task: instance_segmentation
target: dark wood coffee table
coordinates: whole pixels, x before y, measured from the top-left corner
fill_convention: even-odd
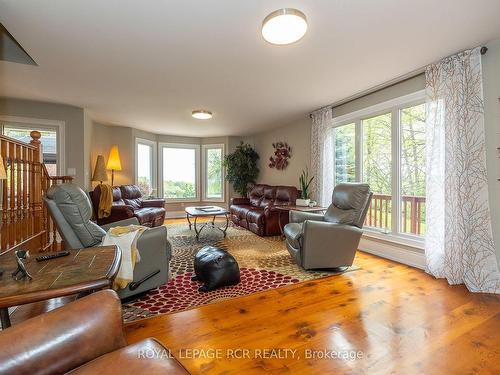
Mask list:
[[[17,268],[15,256],[12,251],[0,256],[0,267],[5,271],[0,278],[0,313],[3,330],[11,325],[7,308],[11,307],[80,293],[89,293],[94,291],[111,287],[119,269],[121,258],[121,250],[115,246],[103,246],[70,251],[70,255],[45,261],[38,262],[35,258],[39,255],[45,255],[51,253],[33,254],[24,262],[27,270],[32,276],[33,280],[23,279],[16,282],[11,276],[12,272]]]
[[[210,206],[214,210],[208,210],[200,209],[196,207],[185,207],[186,216],[189,224],[190,231],[193,225],[196,235],[196,240],[199,241],[199,236],[201,232],[205,227],[209,227],[218,229],[223,232],[224,237],[226,237],[227,227],[228,229],[229,223],[228,210],[224,208],[216,206]],[[224,216],[226,220],[226,224],[225,227],[220,227],[215,224],[215,216]],[[212,217],[212,221],[204,222],[202,226],[198,229],[197,225],[197,221],[199,217]],[[191,223],[191,218],[194,218],[194,223]]]

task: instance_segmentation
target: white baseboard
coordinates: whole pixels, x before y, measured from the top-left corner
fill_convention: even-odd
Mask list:
[[[363,236],[360,242],[359,250],[376,255],[380,257],[385,258],[404,264],[421,269],[425,269],[426,264],[425,257],[423,250],[411,247],[393,243]]]

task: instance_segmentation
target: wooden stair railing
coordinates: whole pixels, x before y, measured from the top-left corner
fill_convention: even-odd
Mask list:
[[[29,144],[4,136],[0,134],[0,154],[6,168],[7,180],[0,180],[1,192],[0,197],[1,201],[0,254],[19,248],[35,251],[44,251],[56,247],[58,238],[54,224],[48,214],[42,198],[48,188],[54,184],[68,182],[73,178],[69,176],[49,176],[42,160],[42,146],[40,141],[41,133],[33,130],[30,135],[32,139]]]

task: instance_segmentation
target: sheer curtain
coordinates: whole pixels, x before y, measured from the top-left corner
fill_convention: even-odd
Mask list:
[[[332,116],[332,107],[326,107],[312,113],[311,144],[311,174],[314,178],[312,185],[311,193],[312,199],[315,199],[319,205],[328,206],[331,202],[331,198],[333,190],[334,171],[333,139]]]
[[[481,60],[479,48],[454,55],[426,68],[427,120],[427,163],[426,242],[425,249],[428,272],[439,278],[446,278],[450,284],[464,283],[470,291],[500,293],[500,279],[493,240],[488,198],[483,107]]]

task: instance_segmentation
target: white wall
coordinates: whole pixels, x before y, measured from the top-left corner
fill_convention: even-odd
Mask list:
[[[93,141],[93,122],[89,113],[88,110],[84,110],[84,156],[83,154],[84,162],[84,184],[83,188],[86,190],[90,190],[91,184],[90,179],[91,181],[93,171],[92,167],[92,156],[90,153],[91,145]]]
[[[92,129],[92,140],[89,152],[91,161],[88,167],[88,174],[91,178],[98,155],[103,155],[106,163],[108,158],[110,149],[112,145],[117,145],[119,150],[122,170],[114,172],[114,185],[130,184],[134,183],[135,154],[132,128],[100,124],[94,122]],[[108,171],[108,183],[111,184],[111,171]],[[91,190],[97,183],[97,182],[91,183]]]
[[[0,100],[0,115],[4,115],[40,119],[65,121],[65,164],[66,168],[76,168],[75,183],[81,186],[85,186],[86,170],[84,160],[84,112],[82,108],[67,105],[2,97]]]
[[[310,167],[311,141],[310,143],[311,131],[311,121],[308,114],[301,119],[293,123],[285,125],[275,129],[244,138],[244,141],[252,145],[260,156],[258,164],[260,171],[258,179],[258,183],[265,183],[271,185],[286,185],[299,187],[299,177],[303,169]],[[279,141],[287,142],[292,149],[288,167],[284,170],[279,170],[269,167],[269,158],[275,153],[272,144]]]

